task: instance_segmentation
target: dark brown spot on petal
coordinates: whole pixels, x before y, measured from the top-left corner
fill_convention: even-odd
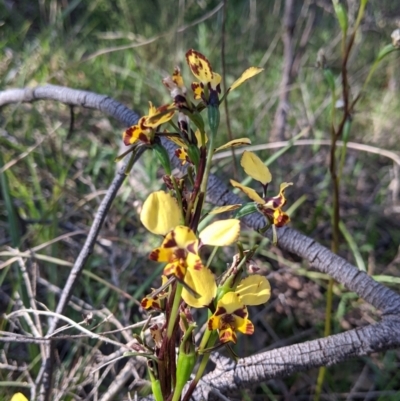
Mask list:
[[[178,248],[174,251],[175,258],[176,257],[178,259],[186,259],[186,253],[184,249]]]
[[[130,141],[131,137],[132,139],[133,133],[135,126],[133,126],[129,128],[123,133],[123,141],[125,145],[129,145],[131,143]]]
[[[233,312],[233,314],[234,314],[239,317],[244,318],[248,317],[247,316],[247,310],[245,306],[242,306],[244,307],[238,309]]]
[[[175,276],[176,276],[178,280],[183,281],[186,273],[186,266],[182,265],[183,264],[178,264],[176,267],[175,272]]]
[[[162,247],[165,248],[173,248],[177,246],[177,245],[175,238],[175,234],[173,230],[169,235],[170,238],[163,243]]]
[[[145,124],[147,116],[144,117],[143,117],[139,120],[138,127],[139,127],[143,130],[147,129],[146,125]]]
[[[142,142],[146,144],[149,144],[150,143],[150,139],[149,138],[145,133],[141,132],[138,137],[138,139]]]
[[[174,273],[176,268],[176,264],[174,263],[171,263],[167,264],[163,271],[163,274],[168,277],[169,276]]]
[[[160,250],[158,249],[156,249],[152,251],[149,256],[149,259],[154,261],[158,261],[159,259]]]
[[[145,298],[141,301],[141,305],[144,309],[148,309],[146,308],[150,307],[151,301],[149,299]]]
[[[221,307],[218,307],[215,313],[215,316],[218,316],[226,314],[226,310],[225,308],[220,306]]]
[[[225,315],[221,317],[221,321],[223,322],[224,326],[230,326],[232,327],[235,321],[235,319],[233,315],[231,314],[225,314]]]
[[[196,270],[201,270],[203,267],[202,263],[200,259],[196,260],[196,262],[193,267],[195,271]]]
[[[278,216],[279,217],[275,219],[275,223],[274,223],[277,227],[281,227],[287,224],[290,220],[289,216],[286,213],[282,212],[282,214]]]

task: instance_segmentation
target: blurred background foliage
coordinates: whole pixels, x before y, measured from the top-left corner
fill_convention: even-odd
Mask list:
[[[284,62],[282,41],[284,1],[228,0],[224,25],[223,2],[211,0],[150,0],[146,1],[110,0],[1,0],[0,5],[0,90],[50,83],[109,95],[140,113],[147,112],[148,100],[158,105],[171,101],[160,80],[172,72],[175,65],[180,65],[187,83],[192,82],[183,55],[191,47],[207,55],[217,73],[222,71],[221,50],[223,42],[227,84],[232,83],[249,66],[261,66],[266,70],[229,96],[229,119],[233,138],[249,136],[255,144],[268,144],[280,93],[280,84]],[[0,168],[4,170],[0,200],[1,312],[10,312],[16,292],[26,299],[20,268],[10,262],[9,245],[24,251],[40,246],[39,256],[26,260],[38,300],[54,311],[57,300],[57,287],[61,288],[80,249],[99,203],[115,173],[114,159],[121,151],[121,137],[124,127],[98,112],[85,109],[73,109],[74,123],[71,131],[71,110],[67,105],[42,101],[4,107],[0,119]],[[381,150],[400,151],[399,55],[395,52],[381,64],[356,110],[350,142],[372,145],[375,154],[356,147],[348,150],[341,186],[342,243],[340,253],[348,260],[393,288],[398,288],[400,262],[399,167]],[[114,203],[93,253],[73,295],[93,308],[109,310],[123,326],[144,318],[136,303],[148,290],[161,270],[147,261],[147,253],[160,240],[146,234],[138,219],[141,204],[150,191],[160,188],[161,174],[150,155],[145,156],[130,176]],[[283,139],[291,139],[308,125],[312,129],[301,139],[318,140],[329,139],[329,93],[321,72],[316,66],[318,52],[323,48],[329,65],[340,83],[340,31],[329,0],[304,0],[295,2],[295,58],[287,105],[288,117]],[[243,356],[259,350],[319,337],[323,334],[324,298],[327,277],[309,270],[303,262],[267,244],[258,253],[259,263],[268,268],[274,296],[266,308],[252,311],[258,329],[252,338],[241,338],[237,352]],[[288,206],[292,205],[292,226],[329,247],[331,189],[328,171],[328,148],[315,141],[305,146],[292,146],[270,165],[276,190],[281,181],[294,181],[294,186],[287,191]],[[399,352],[391,351],[384,355],[377,355],[329,369],[323,397],[331,399],[398,399]],[[371,0],[348,65],[352,94],[358,92],[379,50],[390,42],[390,33],[400,25],[400,3],[388,0]],[[81,340],[60,345],[60,373],[56,385],[70,388],[62,399],[88,399],[94,385],[85,382],[85,369],[92,363],[94,342]],[[308,399],[315,383],[316,370],[266,383],[253,391],[243,392],[243,399]],[[335,333],[378,320],[377,312],[339,285],[335,290]],[[38,346],[20,347],[8,344],[4,349],[8,359],[28,364],[33,379],[40,364]],[[224,177],[244,178],[241,170],[232,169],[231,158],[218,160],[217,173]],[[2,370],[0,381],[26,381],[25,373]],[[86,360],[76,371],[76,382],[68,382],[67,374],[79,354]],[[229,139],[223,109],[218,146]],[[242,242],[251,245],[261,240],[255,233],[243,233]],[[214,266],[223,270],[231,255],[219,254]],[[350,21],[357,11],[358,1],[347,0]],[[77,307],[65,313],[79,322],[81,310]],[[0,319],[0,330],[30,330],[12,327]],[[101,393],[113,379],[110,373],[99,386]],[[258,152],[263,159],[275,155],[275,149]],[[97,331],[115,328],[110,322],[105,322]],[[312,30],[305,43],[301,39],[308,28]],[[10,215],[16,218],[10,227]]]

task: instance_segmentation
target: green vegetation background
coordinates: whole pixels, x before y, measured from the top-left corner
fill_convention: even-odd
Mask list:
[[[156,105],[170,102],[169,95],[160,81],[179,64],[188,84],[191,79],[183,59],[187,49],[194,48],[207,56],[217,72],[221,72],[221,49],[223,38],[223,11],[221,2],[208,0],[94,1],[75,0],[21,1],[0,1],[0,89],[31,87],[48,83],[109,95],[140,113],[146,113],[149,99]],[[51,310],[55,308],[57,297],[50,284],[61,288],[79,251],[96,209],[116,170],[115,157],[122,151],[121,138],[124,127],[96,111],[74,109],[74,126],[70,133],[71,109],[64,104],[42,102],[4,107],[0,116],[0,168],[11,162],[5,173],[0,202],[0,279],[1,292],[12,298],[18,293],[24,301],[26,296],[19,267],[10,263],[9,245],[24,251],[46,244],[38,253],[43,257],[27,259],[28,270],[34,279],[37,298]],[[147,260],[147,253],[159,240],[147,234],[138,219],[141,203],[151,191],[159,188],[161,175],[149,154],[134,170],[113,206],[94,251],[73,295],[98,309],[107,308],[124,326],[144,318],[136,303],[154,285],[161,270]],[[226,79],[229,86],[248,66],[261,66],[266,70],[231,94],[229,99],[230,125],[234,137],[249,136],[255,144],[267,144],[278,100],[283,61],[282,28],[283,1],[236,0],[228,2],[225,26]],[[399,226],[398,169],[390,158],[354,149],[348,151],[342,183],[341,211],[344,225],[341,254],[388,285],[399,288]],[[275,295],[267,308],[258,310],[256,334],[250,339],[242,337],[236,352],[243,356],[279,344],[320,337],[323,333],[325,276],[308,270],[302,262],[272,247],[266,247],[258,255],[260,263],[268,268]],[[304,47],[298,74],[290,88],[287,140],[309,125],[313,126],[307,139],[329,139],[329,94],[321,72],[315,68],[318,51],[324,47],[329,65],[338,76],[340,67],[340,32],[329,1],[297,1],[295,39],[300,38],[312,8],[316,15],[312,35]],[[270,166],[276,186],[282,181],[295,182],[287,192],[289,206],[298,201],[292,211],[292,225],[328,247],[330,242],[330,182],[327,169],[328,148],[315,143],[307,146],[294,146]],[[400,150],[399,57],[396,53],[388,58],[377,71],[355,115],[350,141],[396,152]],[[399,353],[393,351],[329,368],[323,396],[344,400],[351,391],[360,395],[351,399],[399,399]],[[351,61],[349,74],[353,93],[357,92],[380,48],[390,42],[390,34],[400,19],[400,7],[395,1],[370,1]],[[96,343],[88,340],[76,340],[62,347],[57,387],[68,382],[67,375],[74,366],[77,378],[65,400],[73,399],[74,393],[83,398],[90,389],[78,385],[86,380],[86,369],[94,360]],[[290,393],[300,401],[312,394],[317,372],[311,371],[282,380],[275,380],[243,395],[243,399],[282,399]],[[335,294],[335,333],[378,320],[377,312],[339,286]],[[33,379],[40,365],[40,350],[35,346],[1,345],[9,360],[27,364]],[[0,370],[0,393],[7,397],[14,391],[4,386],[10,382],[27,381],[22,373]],[[245,178],[232,169],[231,158],[219,160],[216,170],[223,177]],[[224,112],[217,146],[228,140]],[[250,244],[259,241],[255,234],[244,233],[242,240]],[[231,255],[220,255],[216,265],[222,270]],[[80,312],[71,308],[65,313],[72,319],[81,321]],[[16,213],[16,222],[10,226],[9,199]],[[99,387],[100,394],[113,379],[111,372]],[[9,312],[12,304],[0,301],[0,312]],[[101,332],[115,328],[106,321],[96,330]],[[15,330],[4,321],[0,319],[0,330]],[[277,150],[265,150],[258,154],[265,159]]]

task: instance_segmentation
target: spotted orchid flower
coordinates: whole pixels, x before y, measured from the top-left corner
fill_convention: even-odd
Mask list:
[[[196,100],[202,99],[206,104],[210,104],[219,105],[219,95],[221,92],[221,75],[213,71],[212,67],[208,59],[202,54],[195,50],[191,49],[186,54],[186,60],[192,73],[198,80],[198,82],[193,82],[191,86]],[[261,72],[264,69],[256,67],[250,67],[231,85],[224,96],[239,86],[245,81]]]
[[[200,232],[198,236],[188,227],[182,225],[182,214],[176,201],[170,194],[163,191],[151,193],[144,203],[140,216],[143,225],[152,233],[165,236],[159,247],[153,249],[149,256],[150,260],[167,263],[162,274],[168,277],[173,276],[186,285],[181,295],[187,304],[194,307],[202,307],[209,304],[216,295],[216,285],[214,277],[210,270],[203,265],[199,253],[199,248],[203,245],[221,246],[230,245],[238,239],[240,231],[240,222],[236,219],[221,220],[212,223]]]
[[[230,180],[232,186],[239,189],[247,195],[252,200],[256,203],[258,211],[264,215],[267,218],[268,222],[276,227],[282,227],[290,221],[290,217],[282,209],[286,202],[284,194],[285,189],[293,183],[281,183],[279,194],[273,197],[261,196],[253,189],[239,183],[234,180]],[[245,171],[248,175],[262,184],[265,192],[269,183],[272,179],[272,176],[269,170],[255,154],[251,152],[245,151],[241,159],[241,164]]]
[[[125,145],[130,145],[134,144],[139,141],[144,144],[149,145],[153,143],[155,135],[156,128],[161,125],[169,121],[173,116],[175,112],[174,105],[164,105],[157,108],[153,106],[154,105],[149,101],[149,110],[148,115],[141,117],[136,125],[134,125],[125,130],[123,134],[123,141]]]
[[[208,319],[208,330],[218,330],[221,343],[232,342],[236,343],[237,339],[237,331],[249,335],[253,334],[254,330],[254,325],[248,318],[248,314],[247,305],[259,305],[267,302],[270,297],[271,289],[269,282],[265,277],[258,275],[251,275],[242,280],[236,289],[223,295],[217,303],[216,309],[213,315]]]

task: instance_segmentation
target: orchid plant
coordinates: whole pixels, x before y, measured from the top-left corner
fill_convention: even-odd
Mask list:
[[[159,288],[152,291],[141,302],[142,307],[150,312],[161,313],[165,316],[165,324],[150,324],[151,339],[141,336],[135,348],[135,354],[148,356],[148,370],[153,394],[156,400],[188,400],[204,372],[211,352],[221,346],[227,347],[232,357],[237,358],[230,345],[237,342],[238,333],[249,335],[254,333],[254,326],[249,317],[247,306],[265,304],[270,297],[271,290],[268,279],[248,268],[256,249],[245,250],[239,241],[240,229],[240,218],[249,213],[260,212],[266,219],[266,228],[273,226],[276,241],[275,227],[281,227],[289,222],[289,217],[282,209],[286,202],[284,191],[292,183],[281,183],[278,196],[267,197],[266,190],[273,177],[269,170],[255,154],[245,150],[241,159],[241,164],[246,174],[261,184],[262,196],[253,189],[231,180],[231,184],[245,193],[253,201],[243,205],[227,205],[205,213],[204,208],[207,185],[214,153],[225,148],[251,144],[248,138],[235,139],[216,149],[214,145],[220,121],[219,107],[227,95],[247,80],[260,73],[263,69],[254,67],[248,69],[221,95],[221,76],[213,70],[207,57],[192,49],[186,53],[186,61],[196,80],[188,89],[185,85],[180,70],[177,66],[172,75],[162,80],[172,97],[172,103],[156,107],[150,102],[148,114],[123,133],[123,140],[126,145],[132,145],[132,152],[142,145],[153,150],[165,172],[164,179],[165,189],[150,194],[143,204],[140,216],[141,221],[147,230],[160,237],[160,245],[151,251],[148,259],[165,264]],[[239,249],[230,266],[220,279],[216,279],[211,267],[203,263],[201,253],[202,247],[222,247],[236,245]],[[167,151],[163,146],[165,139],[177,144],[176,155],[182,164],[187,164],[186,176],[173,175]],[[194,335],[197,327],[191,308],[206,309],[208,319],[200,341],[196,343]],[[229,219],[217,220],[200,230],[199,226],[206,214],[215,215],[234,210],[235,216]],[[207,125],[202,115],[207,115]]]

